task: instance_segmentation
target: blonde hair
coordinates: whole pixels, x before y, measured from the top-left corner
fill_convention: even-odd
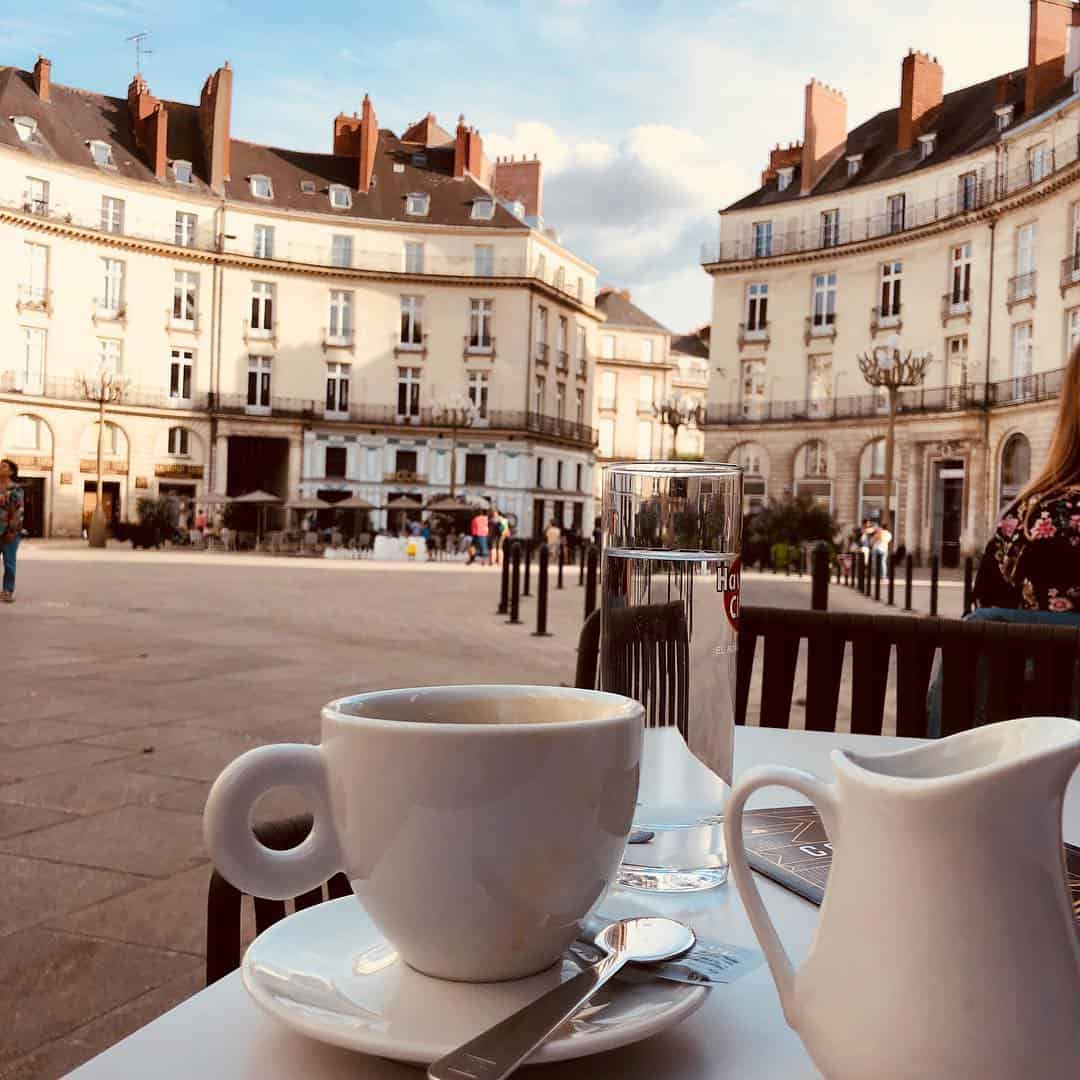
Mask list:
[[[1055,430],[1045,464],[1039,474],[1025,486],[1018,498],[1022,502],[1036,496],[1043,498],[1051,497],[1080,484],[1080,346],[1073,353],[1064,375]]]

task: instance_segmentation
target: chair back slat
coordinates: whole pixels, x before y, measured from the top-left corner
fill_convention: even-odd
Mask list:
[[[807,668],[806,730],[835,731],[845,652],[845,641],[842,636],[830,634],[815,634],[808,637]]]
[[[735,721],[736,725],[745,725],[758,635],[740,624],[736,665],[736,684]]]
[[[765,638],[760,726],[764,727],[783,728],[789,726],[800,641],[799,634],[777,632]]]
[[[851,731],[860,734],[881,734],[883,728],[885,699],[892,642],[884,631],[876,634],[856,635],[853,640],[852,703]]]
[[[920,620],[910,619],[908,628],[901,628],[896,638],[897,672],[897,709],[896,732],[898,736],[913,737],[926,737],[928,729],[927,704],[927,695],[932,674],[936,645],[932,637],[921,632]]]
[[[953,626],[947,627],[942,635],[941,650],[942,684],[941,736],[945,736],[969,729],[975,724],[977,679],[976,674],[977,657],[976,640],[987,636],[982,632],[993,628],[991,624],[963,624],[955,621],[954,627],[963,626],[970,633],[953,633]]]
[[[254,897],[254,904],[256,933],[260,934],[273,925],[285,918],[287,911],[284,901],[273,900],[261,897]]]
[[[596,608],[585,620],[580,633],[576,663],[575,686],[584,689],[596,689],[601,610]]]

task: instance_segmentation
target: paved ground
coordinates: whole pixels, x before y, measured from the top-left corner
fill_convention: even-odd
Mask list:
[[[0,611],[0,640],[5,670],[0,707],[0,1009],[6,1028],[0,1043],[0,1076],[42,1080],[61,1075],[201,988],[207,870],[199,819],[209,784],[225,764],[247,748],[270,741],[318,739],[318,706],[337,695],[364,689],[437,682],[572,682],[583,596],[573,575],[564,592],[551,592],[551,638],[538,639],[494,616],[498,586],[496,571],[457,565],[413,566],[174,552],[89,551],[79,543],[26,544],[20,554],[19,603]],[[808,607],[809,580],[747,575],[743,602]],[[850,590],[831,590],[836,610],[882,610]],[[267,812],[292,812],[296,807],[282,797]]]

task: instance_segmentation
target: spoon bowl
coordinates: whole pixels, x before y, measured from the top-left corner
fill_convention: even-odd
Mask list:
[[[670,919],[650,916],[624,919],[607,925],[596,935],[595,944],[608,953],[621,953],[627,962],[646,963],[656,963],[674,958],[692,948],[695,942],[694,932],[683,924]]]

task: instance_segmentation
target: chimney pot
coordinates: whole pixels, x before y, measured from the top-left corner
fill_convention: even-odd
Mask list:
[[[846,101],[843,95],[812,78],[805,91],[804,134],[800,152],[801,169],[800,180],[800,192],[804,195],[809,193],[842,152],[846,143]]]
[[[943,68],[925,52],[910,52],[902,61],[901,80],[901,95],[897,123],[897,149],[902,152],[911,150],[919,136],[926,133],[928,119],[943,101]]]

